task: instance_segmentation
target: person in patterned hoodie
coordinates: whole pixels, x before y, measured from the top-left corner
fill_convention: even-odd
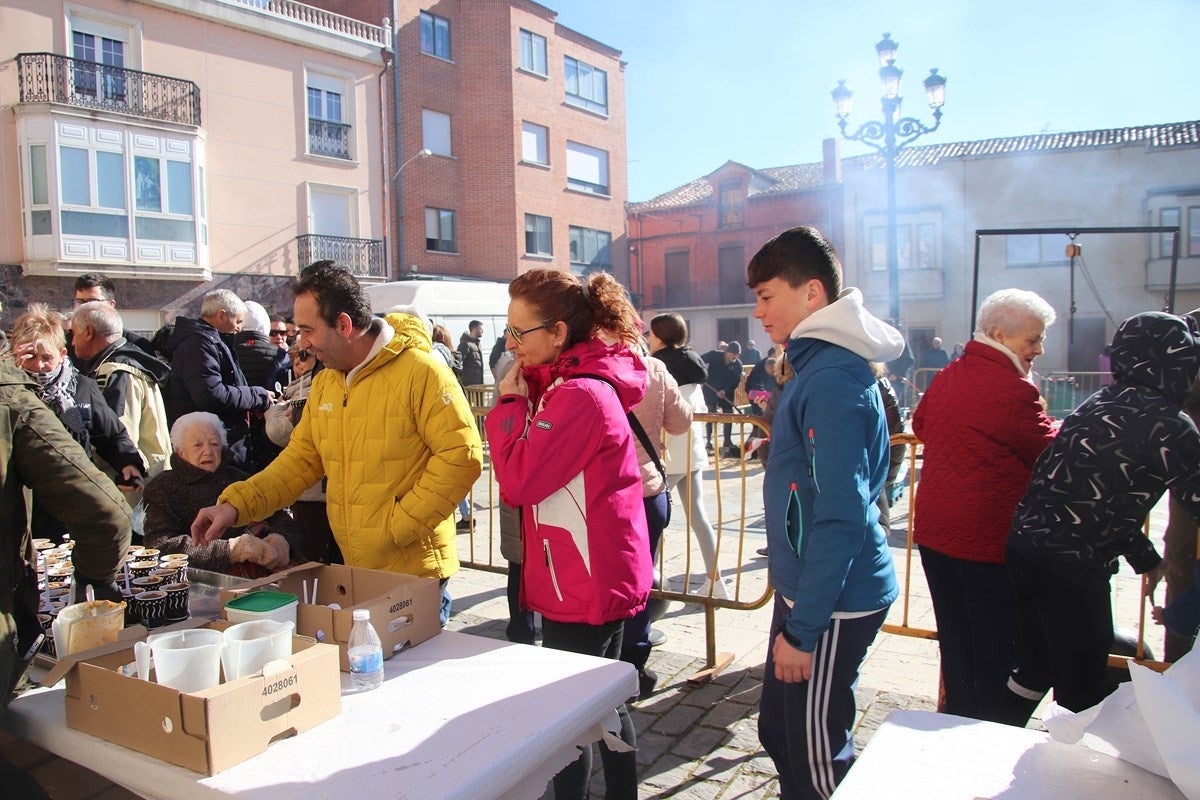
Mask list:
[[[1200,520],[1200,432],[1181,407],[1200,370],[1200,332],[1194,319],[1149,311],[1129,318],[1119,326],[1112,343],[1111,367],[1115,383],[1101,388],[1064,420],[1060,432],[1036,462],[1032,478],[1014,517],[1006,548],[1018,620],[1017,666],[1010,679],[1003,722],[1023,726],[1045,693],[1053,687],[1057,703],[1078,713],[1102,701],[1113,688],[1106,677],[1107,657],[1114,638],[1109,584],[1122,556],[1138,574],[1148,574],[1151,590],[1160,578],[1160,556],[1142,530],[1145,519],[1167,489],[1194,517]]]

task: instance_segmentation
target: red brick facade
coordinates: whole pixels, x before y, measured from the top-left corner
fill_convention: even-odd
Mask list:
[[[629,219],[632,290],[642,296],[645,308],[659,310],[748,304],[754,302],[745,284],[745,265],[765,241],[791,227],[808,224],[822,229],[840,251],[843,237],[840,182],[835,180],[836,154],[831,147],[829,162],[757,171],[732,161],[705,177],[646,202],[631,205]]]
[[[399,1],[398,42],[400,88],[403,213],[403,263],[395,263],[394,271],[462,275],[502,281],[535,267],[571,268],[569,227],[575,226],[611,234],[611,271],[624,282],[629,274],[625,203],[627,194],[624,89],[624,68],[619,51],[555,23],[555,11],[525,0],[443,0],[427,4]],[[565,97],[564,57],[571,57],[607,73],[607,114],[595,113],[568,104]],[[567,187],[567,141],[607,153],[608,194],[580,192]],[[422,109],[450,115],[451,154],[408,160],[424,147]],[[425,208],[453,210],[456,252],[440,252],[426,248]],[[310,0],[315,5],[376,24],[391,11],[391,0]],[[450,22],[450,58],[421,52],[420,17],[422,10]],[[520,68],[519,42],[522,28],[546,40],[546,75],[539,75]],[[526,213],[551,218],[552,255],[526,255]],[[522,128],[524,121],[546,127],[548,166],[522,162]],[[387,130],[393,135],[390,79],[387,88]],[[395,146],[389,146],[389,177],[398,169]]]

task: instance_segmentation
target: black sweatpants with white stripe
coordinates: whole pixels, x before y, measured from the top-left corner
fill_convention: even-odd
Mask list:
[[[759,719],[760,741],[779,772],[781,800],[824,800],[830,797],[853,763],[855,757],[852,729],[856,711],[854,689],[865,654],[884,622],[886,609],[862,617],[833,619],[814,650],[812,677],[806,682],[786,683],[776,679],[774,672],[773,643],[791,611],[777,592],[764,672]]]

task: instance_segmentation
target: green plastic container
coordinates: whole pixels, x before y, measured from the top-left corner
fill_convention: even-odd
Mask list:
[[[293,594],[269,590],[262,590],[241,595],[225,603],[226,617],[232,622],[243,622],[269,619],[295,623],[298,597]]]

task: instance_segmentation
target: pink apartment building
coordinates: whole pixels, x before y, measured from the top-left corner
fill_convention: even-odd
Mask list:
[[[386,28],[286,0],[5,0],[0,12],[0,198],[0,293],[6,326],[31,301],[69,309],[76,275],[100,271],[117,281],[119,304],[129,329],[149,331],[181,312],[194,315],[203,292],[221,286],[280,310],[290,310],[289,280],[303,265],[319,258],[335,258],[368,279],[387,277],[388,206],[383,104],[390,37]]]

